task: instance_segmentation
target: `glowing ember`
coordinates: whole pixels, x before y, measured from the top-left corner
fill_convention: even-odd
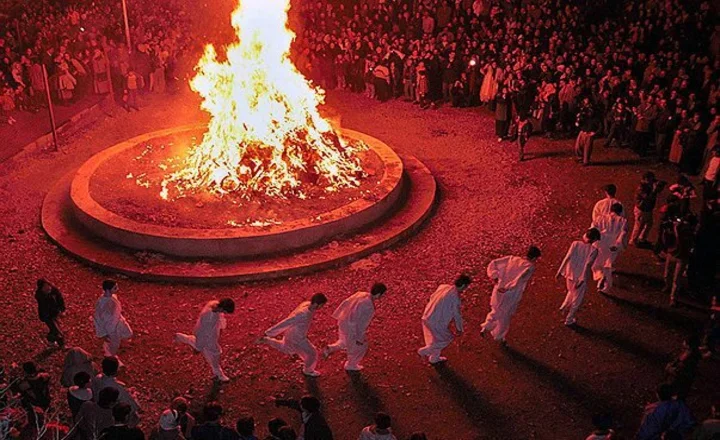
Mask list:
[[[208,45],[196,68],[197,74],[191,81],[191,87],[203,97],[202,108],[212,116],[201,144],[192,146],[182,168],[166,176],[162,184],[161,198],[176,198],[195,191],[207,191],[218,195],[233,193],[246,198],[258,193],[276,196],[293,195],[304,198],[303,185],[317,185],[329,191],[358,185],[364,174],[356,153],[365,146],[347,144],[340,139],[327,121],[320,116],[318,109],[324,98],[324,92],[312,86],[297,70],[288,57],[294,34],[286,26],[289,0],[242,0],[231,17],[239,41],[226,48],[227,60],[219,61],[214,46]]]

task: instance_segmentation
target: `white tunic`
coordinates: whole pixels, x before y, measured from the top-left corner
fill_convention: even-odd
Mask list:
[[[591,244],[580,241],[574,241],[571,245],[567,253],[558,270],[558,274],[570,280],[578,282],[587,281],[590,269],[598,255],[598,248],[595,243]]]
[[[333,313],[332,317],[338,321],[339,335],[339,339],[344,343],[349,344],[353,344],[357,341],[365,343],[365,334],[374,315],[375,309],[371,294],[367,292],[357,292],[343,301]]]
[[[195,344],[195,349],[199,351],[208,350],[212,352],[221,352],[221,348],[219,343],[220,331],[226,328],[226,320],[222,313],[217,313],[212,310],[218,305],[218,301],[213,300],[208,302],[203,308],[199,316],[194,329],[194,335],[196,339]]]
[[[265,334],[270,337],[276,337],[280,335],[284,335],[284,340],[286,344],[291,344],[301,343],[307,340],[307,334],[311,324],[314,311],[310,310],[311,301],[305,301],[298,306],[288,317],[266,331]]]
[[[612,197],[606,197],[596,203],[593,209],[592,214],[592,220],[593,224],[600,216],[611,213],[611,206],[616,203],[620,203],[622,205],[620,201]],[[625,211],[623,206],[623,216],[625,215]]]
[[[432,295],[423,313],[422,320],[426,327],[430,332],[430,341],[426,341],[428,346],[447,346],[452,342],[453,336],[448,327],[451,321],[454,321],[457,331],[463,332],[463,322],[460,308],[461,304],[459,295],[455,286],[451,285],[440,285]]]
[[[95,328],[97,337],[103,338],[111,335],[121,338],[130,338],[132,335],[132,331],[126,320],[122,315],[122,306],[116,295],[108,296],[103,295],[96,302],[94,317]]]
[[[491,301],[491,306],[494,317],[509,325],[510,317],[514,314],[521,299],[525,288],[535,269],[535,265],[526,259],[515,256],[508,256],[491,261],[486,272],[491,279],[497,279],[498,281],[492,292]],[[505,289],[505,293],[500,293],[498,289]]]
[[[601,215],[597,220],[593,222],[592,227],[597,228],[601,234],[601,239],[599,242],[599,254],[593,266],[596,279],[599,279],[598,276],[603,276],[601,272],[602,268],[612,268],[615,260],[620,251],[626,247],[628,228],[626,219],[614,213]],[[617,247],[616,251],[611,251],[610,247]]]

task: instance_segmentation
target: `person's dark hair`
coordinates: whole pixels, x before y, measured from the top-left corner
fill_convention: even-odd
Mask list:
[[[371,295],[381,295],[385,293],[386,293],[387,289],[386,285],[383,283],[376,283],[372,286],[371,291]]]
[[[428,440],[426,434],[423,432],[416,432],[411,435],[408,440]]]
[[[391,418],[388,414],[381,412],[377,412],[374,418],[374,422],[377,429],[386,430],[391,427]]]
[[[171,405],[171,409],[173,409],[179,412],[180,413],[186,413],[188,409],[188,401],[183,397],[177,397],[172,401]]]
[[[23,363],[22,368],[25,374],[30,375],[36,374],[37,372],[37,367],[35,363],[31,361],[29,361]]]
[[[255,419],[251,416],[243,416],[238,419],[236,423],[236,429],[238,433],[242,436],[253,436],[255,429]]]
[[[311,304],[322,305],[328,302],[327,298],[324,294],[320,293],[315,293],[311,298]]]
[[[303,396],[300,401],[300,406],[304,409],[311,413],[314,413],[319,411],[321,404],[317,398],[313,396]]]
[[[116,280],[108,279],[102,282],[102,289],[105,291],[109,291],[113,289],[117,284]]]
[[[655,175],[653,172],[647,171],[643,176],[643,178],[644,180],[653,181],[655,180]]]
[[[455,280],[454,285],[459,288],[468,286],[470,285],[472,281],[470,277],[468,275],[462,274]]]
[[[610,210],[615,213],[619,215],[621,215],[623,211],[623,207],[622,204],[618,203],[613,203],[611,206]]]
[[[617,189],[616,185],[612,184],[608,184],[603,187],[603,190],[611,197],[615,197],[617,190]]]
[[[601,413],[593,416],[592,421],[594,427],[599,430],[609,430],[612,426],[612,415],[605,413]]]
[[[540,257],[542,253],[541,254],[541,250],[538,247],[534,246],[529,246],[528,250],[526,255],[527,259],[535,259]]]
[[[268,430],[271,435],[275,436],[279,436],[279,432],[282,427],[287,426],[287,422],[284,420],[280,418],[272,418],[268,423]]]
[[[111,407],[118,401],[119,397],[119,390],[114,387],[106,387],[101,389],[98,395],[98,399],[97,404],[101,407],[106,409]]]
[[[48,281],[42,278],[36,281],[36,285],[38,290],[42,288],[45,284],[50,284]]]
[[[590,241],[596,241],[600,240],[601,236],[600,231],[596,228],[591,228],[587,230],[586,235]]]
[[[104,375],[109,376],[116,376],[119,368],[119,362],[116,356],[108,356],[103,359],[101,365],[102,371]]]
[[[127,403],[123,402],[120,402],[113,406],[112,411],[113,418],[115,422],[122,423],[127,422],[128,417],[132,411],[132,407]]]
[[[664,384],[659,385],[656,391],[659,399],[662,401],[667,401],[672,399],[674,391],[672,385],[667,383],[662,383]]]
[[[91,378],[90,374],[86,372],[82,371],[77,373],[73,376],[73,381],[74,385],[79,386],[77,387],[83,388],[90,382]]]
[[[683,440],[684,436],[677,431],[670,429],[670,430],[663,432],[662,435],[661,439],[664,440]],[[713,438],[715,438],[714,435]]]
[[[217,401],[213,401],[206,404],[203,409],[203,415],[206,422],[214,422],[219,420],[223,413],[223,408]]]
[[[277,437],[281,440],[295,440],[297,439],[297,435],[295,431],[292,427],[285,425],[287,426],[283,426],[278,430],[278,434]]]
[[[692,185],[692,184],[688,178],[688,177],[683,174],[679,174],[677,179],[677,183],[684,186],[688,186]]]
[[[235,304],[233,299],[229,298],[224,298],[219,301],[218,306],[223,309],[226,313],[230,314],[234,313],[235,309]]]

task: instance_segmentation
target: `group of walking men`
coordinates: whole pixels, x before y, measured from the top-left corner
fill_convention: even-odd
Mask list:
[[[591,278],[598,282],[599,292],[608,293],[612,287],[613,265],[620,252],[627,246],[628,230],[622,205],[616,198],[614,184],[605,187],[606,197],[598,202],[593,209],[591,226],[580,239],[572,243],[556,274],[556,278],[565,277],[567,293],[560,309],[565,314],[564,325],[574,326]],[[494,284],[490,302],[491,309],[481,327],[481,336],[489,334],[503,345],[513,316],[541,255],[540,248],[531,245],[524,256],[507,256],[490,261],[486,273]],[[343,300],[332,315],[338,326],[338,339],[320,352],[325,359],[337,351],[345,351],[347,356],[344,368],[348,371],[358,371],[363,368],[362,361],[368,350],[367,331],[375,313],[376,303],[386,294],[387,288],[383,283],[375,283],[369,292],[360,291]],[[445,361],[441,351],[453,342],[455,335],[449,328],[453,322],[457,335],[464,333],[461,309],[461,293],[469,287],[471,280],[467,275],[460,275],[452,285],[443,284],[432,294],[424,310],[421,320],[425,345],[417,353],[433,365]],[[297,355],[303,362],[303,374],[317,378],[318,351],[307,337],[315,313],[329,301],[323,293],[316,293],[308,301],[304,301],[283,320],[266,330],[256,343],[266,345],[288,355]],[[236,307],[231,298],[210,301],[203,306],[192,335],[177,333],[174,341],[186,344],[204,356],[217,380],[223,382],[230,381],[219,364],[222,351],[219,343],[221,332],[226,326],[225,314],[232,314]],[[96,335],[104,340],[104,355],[116,357],[122,340],[132,337],[133,333],[122,312],[122,306],[117,296],[118,283],[107,279],[102,285],[103,294],[96,302],[94,318]],[[39,305],[44,301],[56,301],[57,289],[42,279],[36,293]],[[50,332],[47,339],[61,340],[62,336],[53,314],[49,312],[41,307],[41,319],[47,322]]]

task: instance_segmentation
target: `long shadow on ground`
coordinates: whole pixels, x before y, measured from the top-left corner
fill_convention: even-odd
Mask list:
[[[584,327],[577,325],[574,329],[577,333],[588,338],[601,340],[629,354],[639,357],[648,362],[659,365],[662,365],[669,360],[665,354],[656,352],[644,345],[627,337],[627,336],[619,332],[608,330],[601,330]]]
[[[487,433],[487,437],[495,439],[508,439],[515,438],[509,418],[498,411],[496,407],[483,396],[473,384],[446,364],[441,364],[434,368],[445,385],[449,394],[465,412],[472,424],[482,432]]]

